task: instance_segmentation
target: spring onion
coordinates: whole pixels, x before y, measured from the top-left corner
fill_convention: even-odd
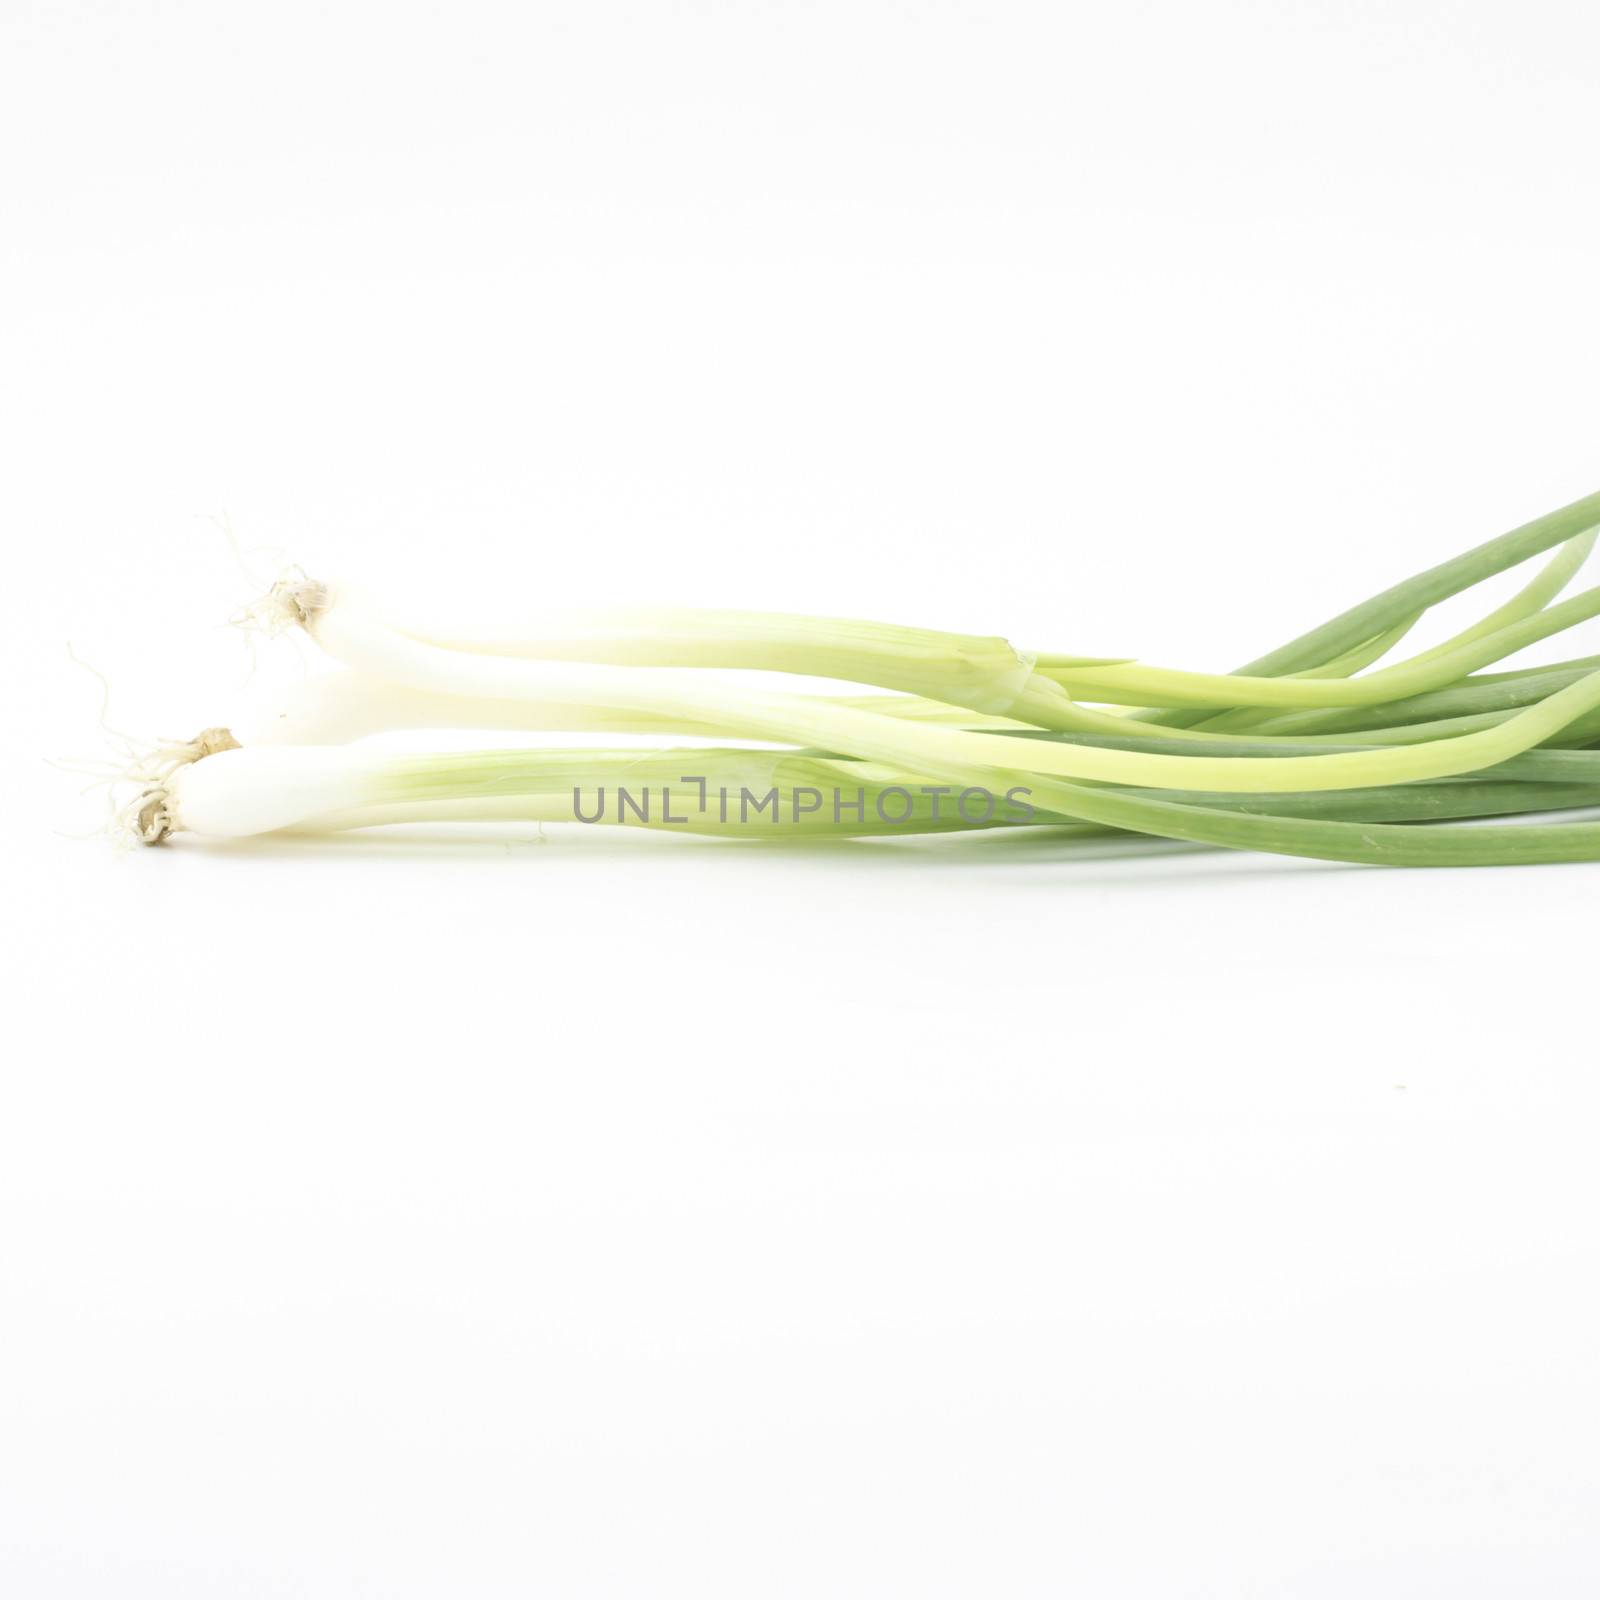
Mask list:
[[[304,630],[335,666],[272,694],[251,716],[143,758],[125,820],[148,843],[184,833],[223,839],[280,831],[338,832],[403,822],[572,821],[754,838],[875,837],[1048,826],[1089,838],[1108,831],[1324,859],[1406,865],[1478,865],[1600,859],[1600,822],[1562,816],[1600,803],[1600,656],[1486,673],[1510,655],[1600,615],[1600,586],[1561,599],[1600,536],[1597,493],[1392,587],[1229,675],[1149,666],[1137,659],[1018,648],[1004,637],[780,613],[634,609],[469,620],[389,617],[347,587],[295,577],[276,585],[261,613]],[[427,730],[663,737],[701,742],[667,749],[513,748],[400,754],[368,743],[373,734]],[[1391,666],[1382,664],[1435,605],[1541,553],[1547,562],[1515,595],[1441,642]],[[726,671],[831,679],[854,692],[818,694],[727,681]]]

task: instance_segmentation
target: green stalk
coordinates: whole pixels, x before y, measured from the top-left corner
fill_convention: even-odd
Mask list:
[[[1392,586],[1235,670],[1239,676],[1277,677],[1315,667],[1380,634],[1420,610],[1424,610],[1600,525],[1600,495],[1597,491]],[[1139,720],[1170,726],[1192,726],[1199,716],[1192,710],[1158,710],[1139,714]]]
[[[1075,696],[1111,703],[1221,708],[1240,706],[1291,708],[1353,707],[1382,703],[1452,684],[1464,675],[1600,614],[1600,585],[1544,611],[1453,647],[1363,676],[1345,679],[1203,674],[1132,664],[1103,667],[1051,669],[1050,675]]]
[[[1484,674],[1464,679],[1456,685],[1380,705],[1355,708],[1332,708],[1273,714],[1249,725],[1251,734],[1284,737],[1361,732],[1518,709],[1567,686],[1600,667],[1600,656],[1502,674]],[[1205,732],[1221,729],[1221,718],[1202,725]]]
[[[1354,675],[1380,659],[1409,634],[1425,613],[1420,611],[1413,614],[1386,632],[1320,666],[1286,676],[1303,677],[1347,678]]]
[[[1374,865],[1427,867],[1549,864],[1600,860],[1600,821],[1541,824],[1503,823],[1414,825],[1245,814],[1074,784],[1035,779],[1034,797],[1054,811],[1110,826],[1190,842],[1315,859]]]
[[[1529,584],[1500,607],[1438,645],[1412,658],[1413,664],[1434,660],[1459,646],[1466,645],[1545,609],[1566,587],[1592,553],[1600,530],[1593,530],[1565,543]],[[1225,711],[1199,725],[1211,729],[1259,728],[1272,720],[1272,713],[1255,707]],[[1335,663],[1342,669],[1349,660],[1361,663],[1335,672],[1331,666],[1318,671],[1288,675],[1292,677],[1327,676],[1350,676],[1378,658],[1369,648]],[[1420,616],[1418,612],[1397,630],[1402,636]]]

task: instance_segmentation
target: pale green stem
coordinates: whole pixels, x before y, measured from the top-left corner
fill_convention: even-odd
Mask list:
[[[332,599],[308,615],[308,628],[325,649],[353,666],[416,688],[470,696],[665,712],[719,725],[725,736],[763,739],[821,748],[900,766],[934,776],[981,767],[1010,767],[1025,758],[1028,771],[1144,787],[1196,787],[1231,792],[1281,792],[1354,788],[1456,775],[1500,762],[1547,740],[1600,703],[1600,672],[1491,728],[1469,735],[1401,749],[1349,751],[1313,757],[1218,759],[1014,740],[1003,735],[908,723],[847,707],[821,707],[800,697],[661,680],[661,674],[645,669],[507,660],[433,648],[408,639]]]

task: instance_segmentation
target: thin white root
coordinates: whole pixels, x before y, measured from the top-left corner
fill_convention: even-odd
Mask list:
[[[139,792],[115,812],[110,826],[114,834],[148,845],[160,844],[175,830],[169,806],[169,786],[173,773],[206,757],[240,747],[228,728],[214,727],[203,730],[191,740],[164,743],[137,757],[117,775],[117,781],[140,784]]]
[[[259,635],[274,639],[295,626],[305,627],[313,616],[326,607],[328,597],[326,587],[312,579],[299,566],[287,570],[262,598],[242,608],[230,620],[248,636]]]

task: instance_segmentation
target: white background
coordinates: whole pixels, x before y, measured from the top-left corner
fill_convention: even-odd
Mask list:
[[[159,736],[223,721],[246,678],[300,670],[288,644],[252,659],[224,619],[253,594],[216,522],[315,571],[549,604],[654,601],[823,611],[1006,634],[1020,644],[1223,670],[1411,571],[1600,485],[1598,14],[1587,4],[410,4],[0,3],[0,518],[7,555],[7,1057],[0,1103],[0,1590],[23,1599],[227,1596],[1581,1596],[1600,1586],[1594,868],[1424,874],[1011,838],[788,851],[575,830],[128,852],[61,837],[100,816],[44,758],[102,757],[98,690],[66,643],[111,679],[113,725]]]

